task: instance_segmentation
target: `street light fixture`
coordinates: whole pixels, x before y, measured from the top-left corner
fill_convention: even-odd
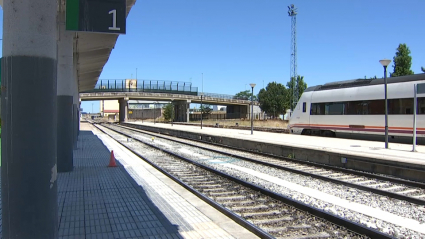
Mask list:
[[[251,103],[251,107],[252,105],[251,110],[251,136],[253,133],[253,90],[256,85],[255,83],[251,83],[250,85],[252,88]]]
[[[388,108],[387,89],[387,66],[390,64],[391,60],[385,59],[379,61],[382,65],[384,68],[384,77],[385,95],[385,147],[387,150],[388,146]]]
[[[203,93],[204,92],[200,93],[201,97],[201,128],[202,130],[203,122],[203,115],[202,117],[203,113]]]

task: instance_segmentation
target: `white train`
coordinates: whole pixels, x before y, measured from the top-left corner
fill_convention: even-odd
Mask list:
[[[306,135],[317,135],[334,137],[357,138],[382,139],[385,134],[385,94],[384,79],[359,79],[357,80],[334,82],[307,88],[300,98],[290,118],[288,127],[291,133]],[[407,76],[387,78],[388,119],[389,142],[408,141],[412,142],[413,126],[414,84],[425,83],[425,73]],[[417,115],[417,135],[418,143],[425,143],[425,94],[418,94]]]

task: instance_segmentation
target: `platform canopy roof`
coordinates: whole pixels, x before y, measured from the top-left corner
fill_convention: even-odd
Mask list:
[[[76,37],[77,37],[76,45],[74,50],[77,54],[77,68],[79,92],[93,89],[96,84],[105,65],[108,60],[112,50],[114,48],[119,35],[113,34],[107,34],[87,32],[78,32]],[[137,0],[126,0],[126,12],[127,16]]]
[[[103,69],[110,56],[111,52],[114,48],[119,35],[113,34],[107,34],[87,32],[79,32],[75,34],[77,39],[75,47],[73,52],[77,53],[77,68],[79,92],[93,89],[96,84]],[[137,0],[126,0],[126,18],[136,1]],[[3,9],[3,0],[0,0],[0,5]],[[65,0],[61,0],[61,4],[65,4]]]

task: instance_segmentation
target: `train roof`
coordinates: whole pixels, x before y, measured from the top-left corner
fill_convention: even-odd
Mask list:
[[[358,87],[384,84],[384,80],[383,78],[379,78],[377,79],[358,79],[342,81],[333,82],[327,83],[323,85],[312,86],[307,88],[304,92],[315,91],[346,88]],[[425,80],[425,73],[420,73],[422,74],[417,74],[405,76],[395,77],[388,77],[387,80],[387,84],[406,82],[414,81]]]

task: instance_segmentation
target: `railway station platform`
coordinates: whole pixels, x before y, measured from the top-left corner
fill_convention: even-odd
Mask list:
[[[425,181],[425,146],[421,145],[416,146],[416,152],[412,152],[412,145],[393,143],[389,142],[389,148],[386,150],[384,142],[311,136],[254,131],[252,136],[250,130],[246,130],[206,127],[200,128],[200,126],[175,124],[174,125],[161,123],[139,122],[128,122],[120,124],[130,126],[135,125],[139,128],[149,130],[160,133],[201,140],[208,142],[219,143],[252,151],[256,151],[294,158],[298,160],[308,161],[359,170],[396,176],[407,179],[421,181]]]
[[[59,226],[58,230],[59,238],[168,238],[259,238],[218,211],[146,163],[88,123],[81,122],[78,148],[74,152],[74,171],[65,173],[58,173],[58,208]],[[113,150],[118,167],[108,167],[110,160],[111,150]]]

